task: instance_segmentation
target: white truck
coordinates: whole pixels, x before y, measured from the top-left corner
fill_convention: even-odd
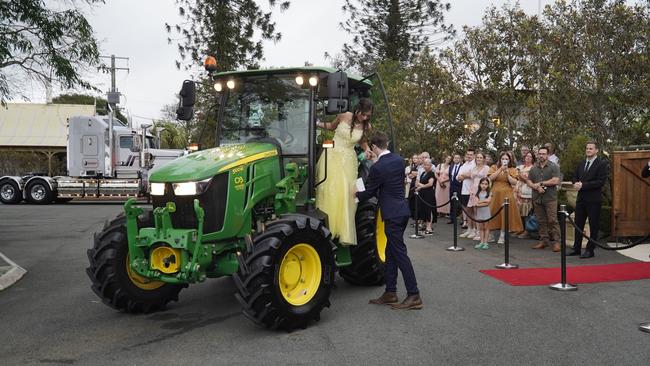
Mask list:
[[[0,201],[5,204],[18,204],[24,200],[33,204],[48,204],[54,202],[64,202],[75,198],[94,197],[140,197],[148,195],[148,178],[150,169],[160,166],[184,154],[185,150],[165,150],[155,148],[155,138],[147,131],[148,125],[136,130],[126,126],[110,116],[76,116],[68,119],[67,163],[68,176],[56,176],[52,177],[38,175],[16,176],[0,176]]]

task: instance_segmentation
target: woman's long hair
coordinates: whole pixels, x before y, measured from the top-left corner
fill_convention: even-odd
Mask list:
[[[491,184],[490,180],[486,177],[480,179],[476,193],[476,197],[478,198],[481,191],[481,187],[480,186],[483,181],[487,181],[488,185],[488,187],[486,191],[487,192],[487,196],[489,197],[491,188]]]
[[[501,161],[503,157],[504,156],[508,157],[509,161],[508,166],[508,168],[514,167],[515,166],[513,161],[512,156],[509,152],[505,151],[504,151],[499,155],[499,159],[496,163],[497,167],[501,167],[502,165]]]
[[[350,133],[351,137],[355,126],[357,123],[356,117],[358,113],[372,113],[374,109],[374,106],[371,100],[367,98],[361,98],[358,103],[355,107],[353,111],[352,126]],[[363,126],[363,132],[365,136],[369,127],[369,119],[362,122]]]

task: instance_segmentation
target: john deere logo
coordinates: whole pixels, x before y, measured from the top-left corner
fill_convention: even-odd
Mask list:
[[[236,190],[240,190],[244,189],[244,178],[241,176],[238,176],[234,177],[234,186]]]

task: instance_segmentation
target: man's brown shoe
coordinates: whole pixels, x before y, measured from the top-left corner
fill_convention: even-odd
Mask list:
[[[398,303],[398,298],[395,292],[385,292],[378,298],[369,300],[369,304],[385,305],[396,304]]]
[[[535,245],[531,247],[533,248],[531,249],[543,249],[547,246],[544,242],[540,242]]]
[[[553,252],[560,252],[561,248],[560,244],[558,243],[554,243],[552,249]]]
[[[415,295],[408,296],[399,304],[395,304],[391,305],[392,309],[399,310],[405,310],[418,309],[418,310],[423,308],[423,304],[419,294]]]

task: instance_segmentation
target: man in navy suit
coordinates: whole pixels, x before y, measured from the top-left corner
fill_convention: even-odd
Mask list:
[[[385,226],[385,233],[387,237],[385,272],[386,286],[385,291],[379,298],[370,300],[371,304],[389,304],[395,309],[421,309],[423,305],[419,292],[412,264],[407,254],[407,250],[403,237],[410,215],[409,207],[404,196],[404,186],[405,172],[403,159],[398,155],[387,150],[388,138],[384,133],[376,132],[369,140],[370,147],[378,159],[372,166],[368,177],[368,185],[365,191],[354,193],[361,202],[375,196],[377,197]],[[398,268],[402,272],[408,296],[399,304],[396,291]]]
[[[463,165],[462,158],[460,154],[454,154],[453,159],[453,164],[450,164],[448,172],[449,176],[450,186],[450,199],[452,198],[454,193],[456,193],[456,195],[460,200],[462,186],[462,182],[457,180],[457,176],[461,166]],[[458,215],[452,209],[450,219],[448,223],[452,225],[454,215]],[[452,204],[452,208],[457,207]]]
[[[573,178],[574,187],[579,190],[575,210],[575,222],[580,230],[584,230],[585,221],[588,217],[590,226],[590,237],[594,239],[598,239],[598,235],[602,200],[602,188],[606,182],[609,172],[609,164],[603,159],[598,156],[598,147],[596,142],[591,141],[586,144],[586,159],[579,163]],[[575,228],[575,238],[572,252],[567,255],[571,256],[575,256],[579,255],[583,259],[594,257],[595,244],[591,239],[588,243],[584,253],[581,254],[581,250],[583,235]]]

